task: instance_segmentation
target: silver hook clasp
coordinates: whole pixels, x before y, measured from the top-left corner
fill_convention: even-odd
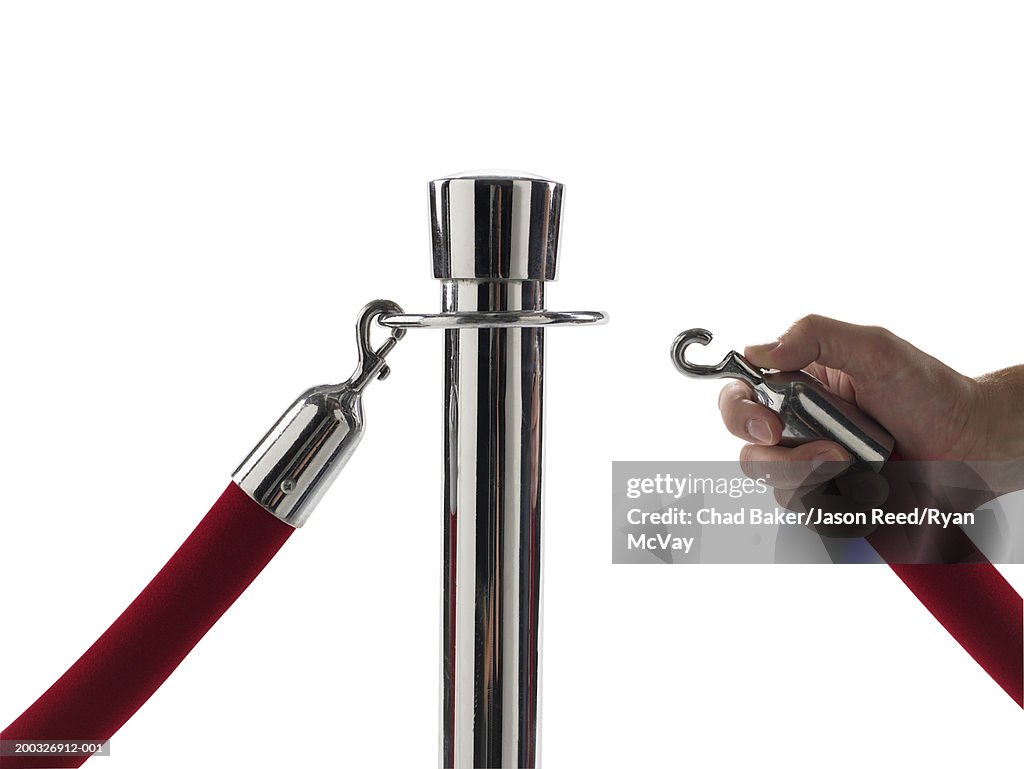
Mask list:
[[[734,351],[730,352],[718,365],[704,365],[692,363],[686,359],[685,351],[691,344],[708,345],[713,339],[712,333],[706,329],[696,328],[681,332],[672,343],[671,356],[677,370],[687,376],[697,378],[730,378],[743,380],[753,386],[760,384],[764,381],[763,372],[754,366],[742,355]]]
[[[384,380],[390,373],[390,368],[385,362],[386,357],[394,347],[405,335],[406,329],[392,329],[390,335],[379,348],[373,349],[370,338],[370,332],[375,320],[383,316],[403,313],[402,308],[395,302],[388,300],[374,300],[363,307],[359,314],[356,326],[357,346],[359,357],[357,368],[346,384],[357,392],[361,392],[369,382],[375,379]]]

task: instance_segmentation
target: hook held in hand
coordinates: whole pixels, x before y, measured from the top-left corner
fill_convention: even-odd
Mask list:
[[[686,349],[693,344],[707,346],[713,339],[712,332],[702,328],[695,328],[680,333],[672,343],[671,356],[674,364],[678,371],[687,376],[697,378],[733,378],[745,381],[753,386],[763,382],[763,372],[754,366],[742,355],[733,350],[717,365],[696,364],[686,359]]]

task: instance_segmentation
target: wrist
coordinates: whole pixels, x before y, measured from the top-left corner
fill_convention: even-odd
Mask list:
[[[1024,365],[985,374],[976,380],[978,384],[979,417],[984,438],[979,459],[1014,460],[1024,461],[1024,410],[1021,406],[1024,401]]]

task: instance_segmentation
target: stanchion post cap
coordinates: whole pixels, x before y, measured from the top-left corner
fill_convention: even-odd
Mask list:
[[[443,280],[459,279],[484,281],[515,280],[555,280],[563,184],[538,176],[508,172],[479,171],[442,178],[430,182],[430,209],[433,267],[434,277]]]

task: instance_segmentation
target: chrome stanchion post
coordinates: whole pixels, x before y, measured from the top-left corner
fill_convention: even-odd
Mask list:
[[[544,328],[456,328],[445,331],[445,444],[441,766],[446,767],[532,767],[536,764],[538,728],[541,596],[543,386]],[[466,177],[436,180],[430,185],[434,276],[442,281],[443,313],[543,311],[545,281],[555,277],[562,185],[535,178]]]
[[[434,180],[430,185],[431,223],[434,277],[442,281],[442,312],[433,314],[392,314],[379,321],[392,329],[426,328],[445,329],[445,462],[442,595],[442,685],[440,763],[443,768],[535,767],[538,755],[541,588],[544,333],[547,327],[605,323],[606,313],[593,311],[556,312],[544,309],[545,282],[555,279],[563,185],[546,179],[522,175],[471,174]]]

